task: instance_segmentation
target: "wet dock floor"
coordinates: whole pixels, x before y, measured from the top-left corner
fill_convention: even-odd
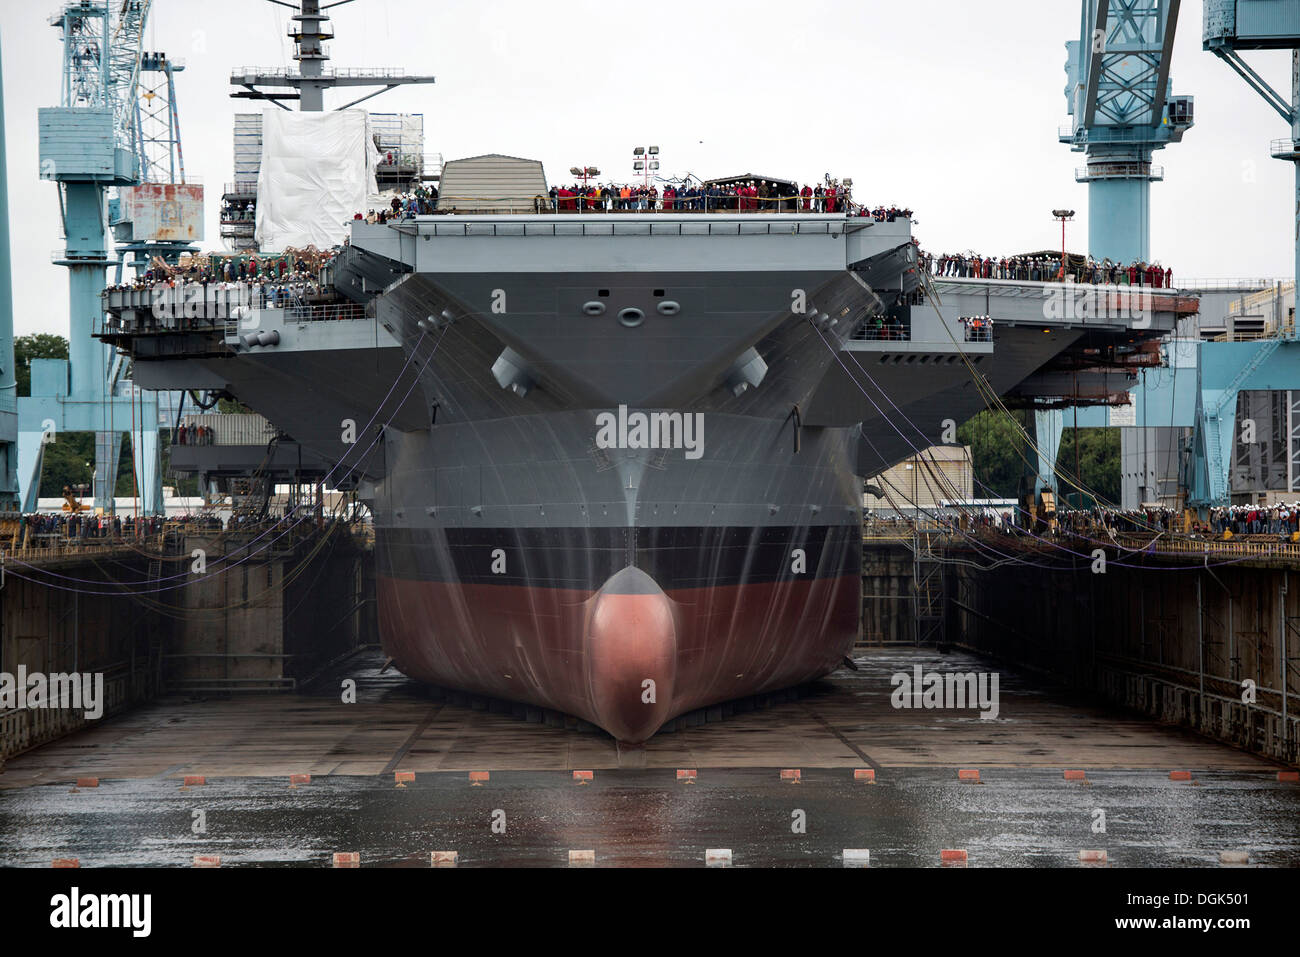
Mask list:
[[[844,848],[869,849],[871,866],[939,866],[941,849],[966,849],[970,866],[1078,866],[1080,849],[1106,849],[1111,866],[1215,866],[1221,851],[1248,850],[1255,865],[1300,866],[1300,785],[1282,782],[1270,762],[1173,728],[1092,706],[1003,671],[998,719],[982,721],[977,710],[898,710],[890,704],[890,674],[912,670],[987,671],[990,665],[970,656],[888,650],[861,656],[859,672],[841,671],[796,700],[654,738],[630,764],[606,735],[540,725],[439,700],[392,671],[380,675],[382,657],[361,655],[306,695],[159,702],[11,760],[0,774],[0,866],[47,866],[55,857],[78,857],[83,865],[190,865],[195,854],[219,855],[227,865],[328,865],[335,851],[356,851],[363,865],[428,866],[430,851],[456,850],[462,866],[564,866],[569,850],[594,850],[597,865],[702,866],[708,848],[730,848],[734,866],[839,866]],[[345,677],[357,681],[357,704],[342,704],[339,688]],[[483,786],[470,786],[469,770],[491,772]],[[414,782],[396,788],[394,771],[415,772]],[[980,769],[980,782],[958,780],[958,769]],[[73,789],[77,777],[99,777],[99,787]],[[857,768],[875,769],[875,784],[854,779]],[[289,788],[290,774],[311,774],[310,784]],[[783,768],[801,769],[799,784],[781,780]],[[697,771],[695,784],[677,781],[678,768]],[[574,783],[573,769],[592,770],[591,783]],[[204,785],[182,788],[183,775],[203,775]],[[1063,769],[1084,770],[1086,781],[1064,780]],[[1170,781],[1172,770],[1191,771],[1191,781]]]

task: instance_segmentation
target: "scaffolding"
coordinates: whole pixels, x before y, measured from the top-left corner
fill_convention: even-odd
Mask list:
[[[429,162],[432,158],[424,153],[423,114],[371,113],[369,117],[370,130],[374,144],[380,155],[376,167],[376,183],[380,192],[391,190],[402,192],[439,177],[441,162]]]

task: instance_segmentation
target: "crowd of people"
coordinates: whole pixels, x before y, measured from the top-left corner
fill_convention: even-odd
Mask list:
[[[909,330],[897,315],[883,315],[877,314],[866,319],[854,335],[854,339],[874,341],[902,341],[909,338]]]
[[[192,301],[191,294],[181,295],[187,287],[200,287],[199,297],[205,302],[219,298],[227,316],[234,307],[242,305],[252,308],[281,308],[292,305],[305,305],[336,298],[335,290],[322,279],[321,270],[335,258],[336,250],[321,251],[309,246],[302,250],[288,249],[280,255],[263,256],[253,253],[223,255],[218,253],[183,256],[177,264],[169,264],[156,257],[146,269],[122,282],[106,286],[106,292],[125,290],[154,290],[160,287],[179,288],[177,308]]]
[[[993,342],[993,320],[991,316],[960,317],[960,322],[964,328],[965,340],[969,342]]]
[[[373,224],[412,219],[418,215],[429,215],[436,212],[439,194],[436,187],[421,184],[414,189],[396,194],[391,199],[387,207],[376,209],[369,209],[364,215],[360,212],[354,213],[353,220]]]
[[[276,283],[315,281],[322,267],[330,263],[338,252],[334,249],[322,251],[312,245],[300,250],[289,247],[280,254],[259,256],[257,252],[224,254],[214,253],[182,256],[176,264],[167,263],[157,256],[147,266],[128,281],[105,288],[116,289],[149,287],[157,283],[182,281],[194,283],[239,282]]]
[[[1222,537],[1228,532],[1233,536],[1266,536],[1286,539],[1300,531],[1300,503],[1268,505],[1228,506],[1210,509],[1207,521],[1192,519],[1186,528],[1182,513],[1172,508],[1155,506],[1131,510],[1121,510],[1098,507],[1087,509],[1057,511],[1057,528],[1064,532],[1085,535],[1094,535],[1105,532],[1182,534]]]
[[[18,521],[18,531],[12,544],[13,548],[36,548],[87,540],[117,540],[158,534],[170,523],[182,521],[165,519],[159,516],[123,516],[92,513],[86,512],[23,514]]]
[[[1080,509],[1058,508],[1049,522],[1039,521],[1035,527],[1037,535],[1072,536],[1098,541],[1109,540],[1114,534],[1131,534],[1164,538],[1222,539],[1243,536],[1284,542],[1300,534],[1300,501],[1287,504],[1230,506],[1209,509],[1207,521],[1192,517],[1185,521],[1183,512],[1168,507],[1154,506],[1126,510],[1100,506]],[[1014,535],[1025,534],[1033,525],[1023,511],[1015,509],[995,513],[988,509],[964,510],[954,505],[921,516],[925,525],[957,534],[962,530],[988,529]],[[912,519],[904,517],[882,517],[867,515],[867,529],[878,531],[912,527]]]
[[[937,257],[927,251],[920,254],[920,263],[926,272],[937,277],[974,278],[1026,281],[1056,281],[1062,279],[1060,254],[1041,253],[1034,255],[993,258],[976,254],[944,254]],[[1077,283],[1155,288],[1172,288],[1172,270],[1155,263],[1133,262],[1126,266],[1107,259],[1097,260],[1090,257],[1067,256],[1064,280]]]
[[[887,222],[912,218],[912,210],[895,205],[870,207],[853,202],[850,186],[829,178],[824,183],[800,185],[786,181],[756,179],[706,183],[686,181],[665,183],[617,184],[576,183],[552,186],[544,196],[503,198],[502,204],[525,207],[535,213],[574,212],[776,212],[835,213]],[[438,189],[421,185],[410,191],[395,194],[386,206],[354,213],[352,221],[381,224],[442,212],[454,211],[457,197],[449,197],[440,211]],[[476,207],[482,199],[475,197]]]
[[[1056,514],[1057,527],[1060,531],[1082,535],[1103,535],[1107,532],[1133,533],[1152,532],[1179,533],[1182,529],[1181,513],[1169,508],[1159,507],[1130,510],[1121,510],[1097,506],[1089,509],[1059,509]]]
[[[878,222],[893,222],[901,218],[912,219],[912,211],[895,205],[870,207],[853,202],[850,187],[832,179],[823,184],[810,185],[758,179],[729,182],[690,183],[667,183],[661,190],[657,184],[572,184],[568,186],[552,186],[548,195],[550,212],[606,212],[632,211],[655,212],[774,212],[837,213],[872,218]]]
[[[860,217],[871,217],[877,222],[894,222],[899,219],[911,220],[913,216],[913,210],[890,205],[892,206],[887,207],[879,206],[869,210],[866,206],[858,207],[856,215]]]
[[[273,510],[264,516],[238,512],[225,521],[218,515],[206,512],[176,516],[96,514],[89,509],[78,512],[39,512],[23,514],[14,525],[11,541],[3,543],[5,547],[17,550],[67,546],[74,544],[103,545],[174,532],[255,532],[270,529],[285,523],[306,531],[317,526],[311,506],[299,505],[278,513]],[[330,523],[340,520],[325,515],[325,522]]]
[[[256,202],[254,198],[248,197],[247,198],[223,199],[220,210],[220,222],[224,225],[256,225]]]
[[[1257,505],[1221,507],[1210,511],[1211,528],[1218,533],[1230,532],[1234,535],[1268,535],[1288,537],[1300,531],[1300,502],[1270,506]]]
[[[214,444],[214,430],[201,424],[194,424],[191,420],[181,424],[176,433],[176,444],[183,445],[197,446]]]
[[[836,212],[836,206],[848,201],[847,189],[832,186],[800,189],[796,186],[759,179],[724,183],[667,183],[661,192],[657,184],[573,184],[569,186],[552,186],[548,193],[552,212],[663,211],[708,212],[714,211],[767,212],[795,211],[801,207],[807,211]]]

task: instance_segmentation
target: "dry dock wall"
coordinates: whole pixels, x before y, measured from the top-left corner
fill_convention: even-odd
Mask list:
[[[1117,558],[1113,548],[1105,573],[1093,573],[1091,561],[1080,559],[1071,567],[1049,568],[1016,562],[985,571],[986,555],[950,545],[942,573],[945,612],[944,633],[948,641],[1022,669],[1035,671],[1156,720],[1177,724],[1234,745],[1292,764],[1300,763],[1300,568],[1295,562],[1138,555]],[[864,561],[864,595],[906,593],[913,587],[911,551],[905,544],[868,544]],[[874,609],[864,598],[864,635],[904,636],[912,636],[913,601],[880,601]],[[1051,561],[1041,555],[1030,560],[1041,566],[1059,563],[1059,552]],[[1284,674],[1288,695],[1283,700]]]
[[[210,571],[178,591],[174,638],[164,659],[164,684],[167,690],[196,693],[291,690],[329,662],[373,638],[366,616],[373,617],[373,603],[364,601],[373,557],[359,549],[347,535],[334,535],[281,547],[272,534],[232,536],[191,535],[184,542],[185,555],[201,551]]]
[[[63,576],[63,587],[50,587],[8,573],[0,590],[0,672],[16,678],[24,668],[27,675],[103,674],[103,716],[114,714],[153,697],[158,691],[163,640],[169,626],[155,609],[128,599],[90,592],[110,590],[104,567],[118,580],[138,581],[149,573],[146,559],[117,557],[100,568],[84,559],[43,565],[49,572]],[[88,723],[83,710],[61,707],[20,708],[0,706],[0,759],[77,730]],[[73,583],[71,578],[95,579],[105,584]],[[9,570],[25,574],[9,560]]]
[[[363,645],[376,643],[373,554],[345,531],[299,538],[280,547],[257,542],[257,533],[237,535],[187,534],[170,538],[161,552],[157,545],[92,549],[52,559],[44,556],[25,567],[11,554],[0,596],[0,674],[104,674],[104,717],[165,694],[291,691],[332,661]],[[11,707],[0,701],[0,760],[86,726],[83,709]],[[194,571],[195,551],[201,551],[207,570]],[[122,595],[121,582],[139,594]]]

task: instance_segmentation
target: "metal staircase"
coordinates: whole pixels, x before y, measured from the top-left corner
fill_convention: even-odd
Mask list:
[[[933,551],[936,539],[942,534],[937,531],[925,531],[918,528],[914,533],[913,544],[913,570],[914,640],[917,645],[946,645],[946,592],[943,559]]]

